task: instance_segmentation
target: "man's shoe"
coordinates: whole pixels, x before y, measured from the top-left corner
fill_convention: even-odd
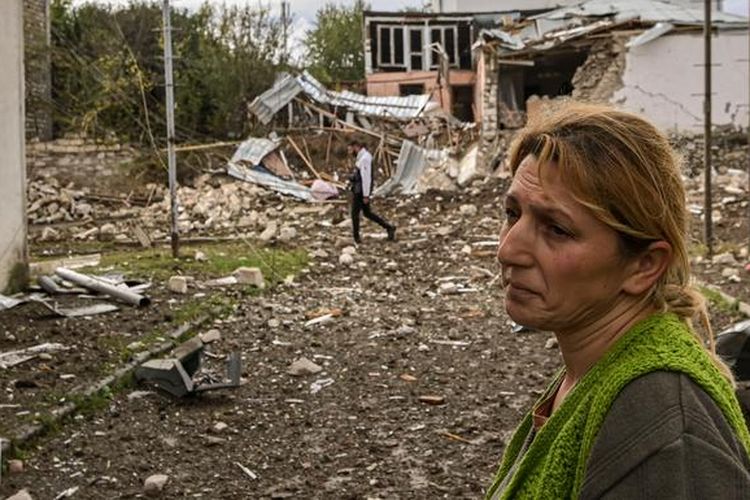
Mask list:
[[[387,239],[390,241],[394,241],[395,239],[396,227],[394,226],[389,226],[387,229]]]

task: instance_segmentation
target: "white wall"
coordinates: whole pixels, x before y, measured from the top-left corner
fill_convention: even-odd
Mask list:
[[[22,0],[1,0],[0,5],[0,59],[3,63],[3,69],[0,73],[0,274],[0,292],[6,288],[11,274],[17,265],[26,263],[25,173],[24,148],[23,26],[22,19]]]
[[[577,4],[584,0],[431,0],[432,11],[449,13],[458,12],[468,12],[472,13],[485,12],[495,12],[521,10],[549,9],[561,6]]]
[[[628,49],[622,89],[618,90],[612,101],[621,104],[627,109],[645,114],[662,128],[698,132],[703,130],[703,95],[704,90],[703,41],[702,33],[666,35],[642,46]],[[746,105],[750,99],[748,95],[748,35],[746,30],[723,31],[712,39],[713,77],[712,122],[716,125],[734,124],[746,127],[748,122]]]

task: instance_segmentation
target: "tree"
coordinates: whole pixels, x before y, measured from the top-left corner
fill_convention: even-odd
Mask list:
[[[316,26],[306,34],[306,44],[308,48],[309,71],[318,79],[327,84],[338,81],[352,81],[364,79],[363,11],[367,8],[362,0],[358,0],[350,7],[337,5],[329,2],[316,13]]]

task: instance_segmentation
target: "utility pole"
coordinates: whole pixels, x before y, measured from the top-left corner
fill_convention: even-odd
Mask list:
[[[711,53],[711,0],[704,0],[704,122],[704,240],[709,258],[713,256],[712,213],[711,178],[711,157],[712,135],[711,120],[712,116],[711,103],[712,64]]]
[[[281,13],[283,36],[282,64],[283,65],[287,64],[288,58],[288,33],[289,11],[289,3],[285,0],[281,0]]]
[[[174,107],[174,90],[172,60],[171,23],[169,0],[163,0],[163,31],[166,98],[167,128],[168,173],[171,209],[171,240],[172,256],[176,259],[179,255],[179,239],[177,221],[176,171]]]

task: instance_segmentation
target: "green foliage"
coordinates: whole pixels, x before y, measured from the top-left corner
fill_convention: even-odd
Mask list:
[[[367,8],[362,0],[356,0],[353,6],[346,6],[329,3],[316,12],[316,27],[307,33],[306,42],[310,64],[309,69],[312,74],[324,83],[328,84],[338,81],[356,81],[364,78],[363,23],[363,11]]]
[[[124,139],[160,147],[164,147],[165,101],[161,2],[136,0],[122,7],[90,2],[73,8],[71,0],[52,0],[50,8],[54,118],[57,136],[67,132],[85,132],[96,137],[113,133]],[[247,135],[246,104],[273,83],[281,49],[281,24],[270,16],[267,8],[244,6],[216,6],[207,1],[196,12],[173,8],[172,17],[177,140],[182,141],[210,138],[233,138]]]

